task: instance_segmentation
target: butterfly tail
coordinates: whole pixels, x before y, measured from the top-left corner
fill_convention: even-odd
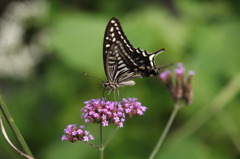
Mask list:
[[[154,56],[158,56],[157,55],[164,52],[165,51],[164,47],[163,49],[161,49],[151,54],[154,54]]]
[[[152,55],[155,57],[156,56],[159,54],[164,52],[165,51],[164,47],[163,49],[161,49],[151,54]],[[168,64],[156,67],[159,69],[157,70],[159,70],[170,66],[174,64],[172,63],[170,64]]]

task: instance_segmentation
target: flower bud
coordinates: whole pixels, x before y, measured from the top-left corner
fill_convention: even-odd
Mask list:
[[[184,68],[182,63],[178,63],[177,67],[175,70],[176,80],[176,84],[173,83],[171,75],[169,70],[167,70],[163,72],[160,74],[160,78],[171,94],[175,102],[185,101],[186,104],[190,104],[192,101],[193,93],[191,83],[192,76],[195,74],[193,71],[189,71],[189,74],[186,81],[185,80],[185,68]]]
[[[191,80],[193,76],[195,73],[193,71],[189,71],[189,75],[187,79],[187,81],[184,85],[184,97],[185,101],[187,104],[191,104],[192,102],[193,94]]]

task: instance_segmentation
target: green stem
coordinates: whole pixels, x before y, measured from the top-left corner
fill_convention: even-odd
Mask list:
[[[0,109],[5,118],[9,125],[12,131],[20,144],[27,155],[32,156],[33,156],[29,148],[20,132],[13,119],[4,102],[3,101],[1,95],[0,98]]]
[[[101,148],[97,145],[90,142],[85,142],[90,145],[91,145],[91,146],[96,148],[99,149]]]
[[[181,108],[179,104],[180,103],[176,103],[169,119],[166,126],[165,127],[163,132],[158,141],[151,154],[149,158],[149,159],[153,159],[154,158],[161,147],[163,142],[166,137],[166,135],[167,135],[172,124],[176,116],[176,115],[180,109]]]
[[[220,111],[222,112],[218,111],[220,112],[215,114],[215,115],[218,120],[222,125],[224,129],[228,134],[230,138],[235,146],[238,152],[240,153],[240,147],[239,134],[240,134],[238,129],[238,125],[236,121],[231,118],[225,111]]]
[[[104,159],[104,151],[103,138],[103,134],[102,127],[103,129],[102,122],[100,122],[99,126],[100,124],[100,144],[99,153],[99,157],[100,159]]]
[[[111,140],[115,135],[119,129],[119,127],[116,127],[112,132],[108,138],[107,139],[104,145],[105,148],[109,143]]]
[[[193,115],[193,117],[186,122],[179,130],[175,131],[170,140],[174,140],[175,143],[181,141],[187,137],[193,134],[201,128],[206,122],[210,120],[212,116],[218,113],[224,109],[230,101],[234,99],[237,95],[240,90],[240,74],[236,74],[232,79],[215,97],[210,104],[202,108],[198,113]]]

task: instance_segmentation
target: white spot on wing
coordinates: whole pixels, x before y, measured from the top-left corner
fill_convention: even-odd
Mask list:
[[[110,32],[113,32],[114,28],[112,26],[110,29]]]
[[[105,47],[110,47],[110,44],[106,44]]]
[[[111,20],[111,23],[115,23],[115,21],[113,20]]]
[[[151,66],[153,67],[154,65],[153,66],[153,61],[150,61]]]
[[[121,68],[126,66],[124,63],[118,66],[120,67],[117,68]]]
[[[154,66],[153,61],[155,54],[153,54],[149,56],[150,63],[152,67]]]
[[[147,56],[145,52],[143,51],[142,53],[145,58]]]
[[[149,56],[149,60],[152,61],[153,61],[155,54],[153,54]]]
[[[112,59],[115,63],[116,58],[111,56],[109,58],[109,63]]]
[[[119,65],[123,63],[123,59],[122,61],[121,58],[117,59],[121,61],[118,62]]]
[[[115,62],[112,58],[112,60],[109,60],[108,63],[111,64],[115,64]]]

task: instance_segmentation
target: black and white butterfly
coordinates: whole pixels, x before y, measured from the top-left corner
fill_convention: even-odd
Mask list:
[[[112,90],[112,89],[116,89],[123,86],[132,86],[136,84],[131,78],[137,78],[153,76],[158,75],[160,69],[167,66],[161,66],[159,67],[155,66],[154,60],[156,56],[164,51],[164,48],[151,54],[144,51],[139,48],[134,48],[130,43],[124,33],[120,24],[119,20],[114,16],[109,22],[106,28],[104,37],[103,50],[103,58],[105,73],[107,77],[108,81],[104,82],[103,86],[108,88]]]

